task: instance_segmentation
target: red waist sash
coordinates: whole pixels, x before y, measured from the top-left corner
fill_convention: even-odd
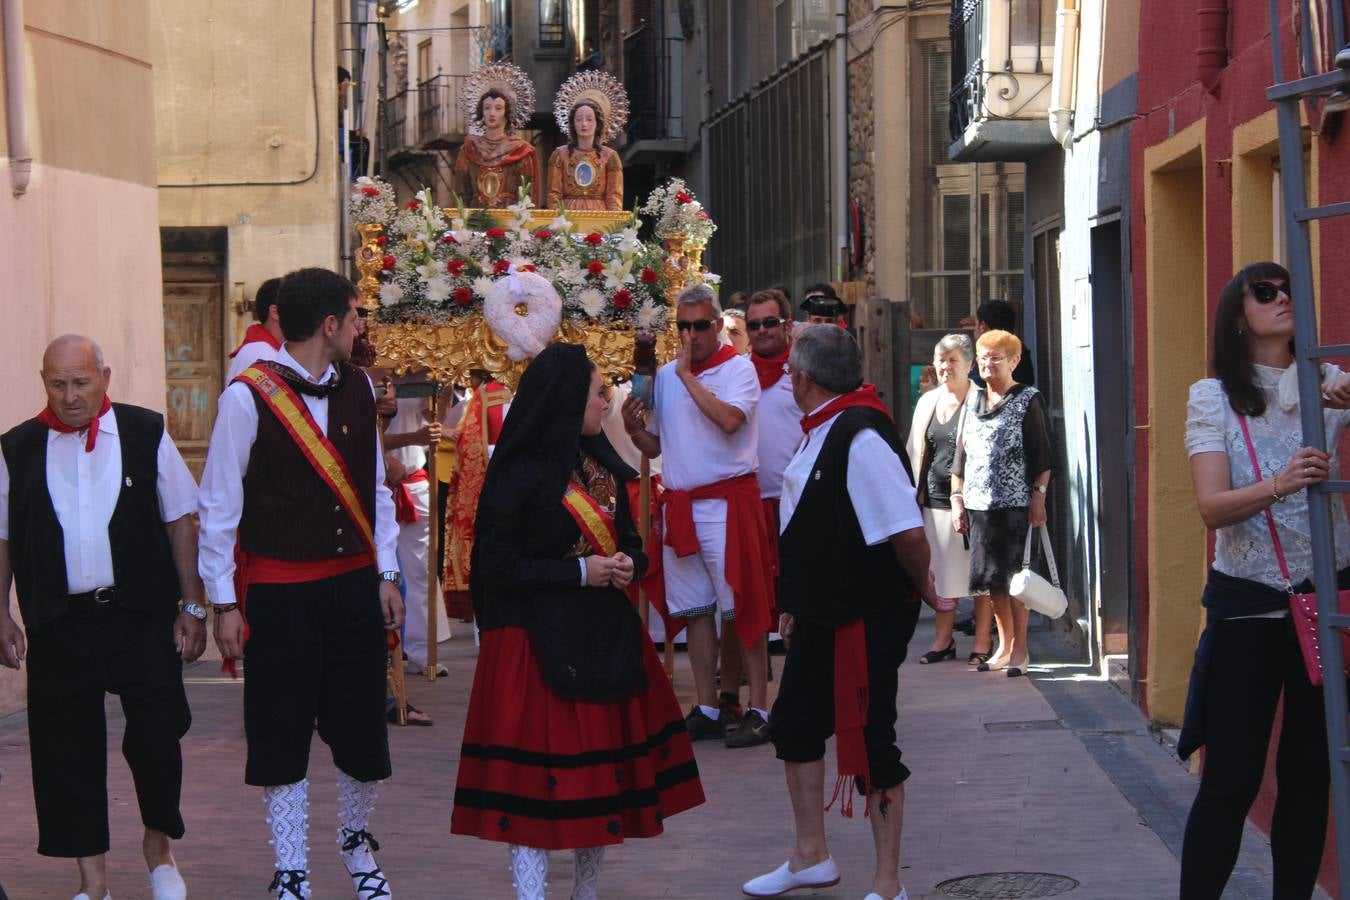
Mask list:
[[[250,585],[257,584],[290,584],[316,581],[352,572],[373,565],[373,559],[367,551],[357,554],[320,560],[300,561],[282,560],[250,554],[247,558],[246,584]]]
[[[429,477],[424,469],[419,469],[406,476],[392,492],[395,505],[395,520],[401,524],[416,523],[420,518],[407,484],[427,482]]]

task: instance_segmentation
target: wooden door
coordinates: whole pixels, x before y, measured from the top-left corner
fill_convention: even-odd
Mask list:
[[[194,475],[200,477],[214,420],[223,378],[220,359],[222,308],[222,283],[168,281],[171,270],[166,268],[163,290],[164,334],[166,358],[166,423],[170,434]]]

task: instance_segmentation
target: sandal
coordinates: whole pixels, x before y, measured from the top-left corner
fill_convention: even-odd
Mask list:
[[[973,652],[969,654],[967,662],[969,666],[977,666],[986,664],[993,654],[992,650],[988,652]]]
[[[409,703],[406,708],[407,718],[406,724],[412,726],[429,727],[434,724],[433,720],[426,714]],[[398,711],[397,707],[391,707],[387,712],[387,719],[389,723],[398,724]]]
[[[939,662],[950,659],[955,660],[957,653],[954,638],[946,649],[935,651],[931,650],[925,653],[918,659],[918,663],[926,665]]]

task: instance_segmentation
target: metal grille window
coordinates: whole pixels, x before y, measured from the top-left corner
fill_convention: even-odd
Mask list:
[[[513,51],[512,12],[512,0],[488,0],[488,43],[490,58],[494,61],[510,61]]]
[[[565,39],[565,9],[563,0],[538,0],[539,43],[541,47],[552,47],[563,46]]]
[[[919,41],[918,52],[911,55],[914,83],[911,142],[919,150],[911,175],[912,197],[910,235],[911,272],[910,295],[913,310],[928,328],[954,328],[986,299],[1005,299],[1019,307],[1023,297],[1024,165],[1008,163],[957,164],[947,162],[951,49],[947,40]]]

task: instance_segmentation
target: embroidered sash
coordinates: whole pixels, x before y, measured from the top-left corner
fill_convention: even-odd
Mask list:
[[[290,386],[261,367],[251,366],[234,379],[248,384],[278,419],[322,480],[327,484],[351,519],[372,558],[376,557],[373,524],[361,502],[352,478],[344,460],[314,420],[304,402]]]
[[[611,557],[617,553],[619,545],[618,531],[612,516],[604,510],[594,498],[574,482],[569,485],[562,498],[562,504],[577,524],[586,540],[599,555]]]

